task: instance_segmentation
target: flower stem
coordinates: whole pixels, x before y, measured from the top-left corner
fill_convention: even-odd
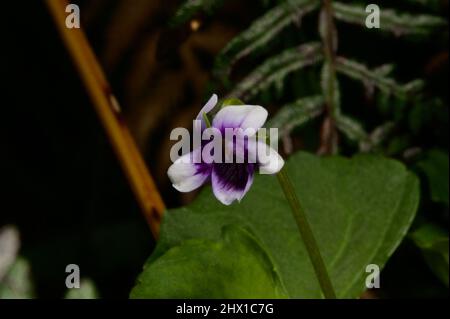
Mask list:
[[[278,180],[289,204],[291,208],[298,227],[299,231],[308,253],[311,262],[318,280],[323,293],[326,299],[336,299],[336,295],[329,276],[318,246],[305,214],[301,206],[298,198],[295,192],[295,190],[289,178],[286,168],[283,168],[277,175]]]
[[[202,116],[205,122],[205,124],[207,128],[211,128],[211,123],[206,113],[202,113]]]

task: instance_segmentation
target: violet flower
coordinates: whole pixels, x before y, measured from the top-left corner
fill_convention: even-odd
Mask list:
[[[260,174],[274,174],[280,171],[284,164],[283,160],[276,150],[267,145],[264,141],[256,141],[257,131],[263,126],[268,116],[267,110],[260,106],[248,105],[232,105],[223,107],[213,118],[210,129],[205,121],[206,114],[210,113],[218,103],[218,96],[214,94],[200,112],[195,122],[201,123],[201,133],[211,129],[222,134],[221,148],[225,158],[233,158],[231,162],[224,160],[220,153],[218,160],[213,153],[207,152],[208,156],[204,154],[206,149],[212,149],[211,142],[205,142],[191,152],[182,156],[172,164],[168,171],[168,175],[175,189],[181,192],[190,192],[198,188],[207,182],[211,180],[213,192],[217,199],[225,205],[229,205],[236,200],[240,202],[252,185],[255,171],[259,170]],[[223,137],[231,130],[236,134],[233,138],[229,139]]]

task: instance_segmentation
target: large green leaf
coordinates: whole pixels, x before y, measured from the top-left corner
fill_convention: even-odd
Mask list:
[[[415,214],[419,200],[418,181],[403,165],[395,161],[376,156],[359,155],[351,159],[339,157],[322,158],[302,152],[291,157],[287,163],[287,169],[316,237],[339,298],[357,298],[365,289],[366,266],[370,264],[384,265],[406,234]],[[213,196],[208,187],[191,206],[168,211],[165,215],[157,248],[147,263],[145,273],[151,268],[161,282],[166,282],[176,296],[177,285],[173,280],[181,275],[165,271],[163,266],[155,267],[167,251],[189,239],[204,239],[217,240],[221,238],[221,230],[225,225],[236,224],[249,228],[271,255],[290,297],[297,298],[321,298],[320,289],[290,210],[274,176],[257,176],[252,188],[239,205],[223,206]],[[191,259],[178,259],[179,272],[187,265],[203,272],[205,266],[200,262],[194,265]],[[215,279],[226,286],[235,274],[219,273]],[[152,290],[151,281],[145,289]]]
[[[287,295],[270,258],[250,233],[236,226],[224,227],[222,236],[218,241],[203,239],[197,239],[185,241],[181,245],[170,249],[161,257],[146,267],[131,295],[132,298],[286,298]]]

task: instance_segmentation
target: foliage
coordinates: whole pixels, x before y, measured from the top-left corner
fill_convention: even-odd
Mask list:
[[[261,246],[253,235],[237,226],[225,226],[217,241],[208,239],[195,239],[184,241],[178,246],[169,249],[163,256],[147,266],[140,278],[138,284],[131,293],[131,297],[142,298],[286,298],[287,294],[274,265],[266,251]]]
[[[260,259],[254,256],[256,248],[237,248],[235,255],[223,247],[222,230],[229,225],[239,225],[248,229],[261,244],[256,253],[272,256],[273,265],[265,268],[277,271],[291,298],[319,298],[321,294],[307,255],[284,197],[273,176],[258,176],[253,187],[241,203],[226,207],[217,202],[208,188],[191,206],[168,211],[165,216],[158,246],[146,265],[132,293],[132,297],[178,297],[189,298],[198,297],[209,298],[278,296],[278,286],[266,285],[268,273],[260,279],[268,290],[263,295],[253,276],[248,277],[248,271],[242,269],[244,260],[248,268],[258,273],[262,271]],[[399,244],[410,226],[418,204],[418,184],[416,178],[397,162],[376,156],[360,155],[352,159],[338,157],[322,158],[302,152],[294,155],[288,161],[287,168],[313,228],[339,297],[346,298],[357,298],[365,289],[365,266],[373,263],[383,266]]]
[[[412,239],[421,250],[426,261],[429,266],[439,279],[448,287],[449,283],[449,236],[444,230],[437,226],[432,224],[425,224],[411,234]]]
[[[6,226],[0,229],[0,299],[30,299],[36,297],[35,285],[32,276],[32,267],[29,260],[22,256],[18,255],[20,243],[18,230],[12,226]],[[93,299],[98,298],[98,293],[94,283],[88,279],[82,279],[80,283],[80,288],[76,288],[67,290],[65,296],[66,299]]]
[[[33,298],[34,294],[34,288],[32,284],[30,270],[30,265],[28,261],[22,257],[18,256],[19,247],[20,243],[18,230],[12,226],[5,226],[0,229],[0,299],[24,299]]]
[[[445,20],[439,17],[428,15],[413,15],[405,13],[399,13],[394,10],[382,9],[380,13],[380,23],[382,26],[381,30],[392,32],[397,36],[410,35],[418,35],[425,36],[433,32],[435,28],[445,25]],[[334,14],[337,19],[345,22],[357,24],[364,27],[367,14],[365,7],[345,4],[338,2],[333,3]]]
[[[20,257],[15,260],[14,264],[10,267],[7,274],[5,275],[0,284],[0,299],[28,299],[34,297],[34,289],[31,278],[30,265],[28,261]]]
[[[434,149],[427,152],[422,160],[417,163],[418,167],[425,173],[430,191],[432,200],[439,203],[443,203],[449,206],[449,161],[448,152],[447,154],[439,150]]]
[[[294,128],[299,127],[313,118],[321,115],[324,110],[324,104],[323,97],[319,95],[320,96],[315,96],[306,98],[302,98],[294,102],[294,103],[283,106],[275,116],[267,122],[266,127],[268,128],[275,127],[279,128],[278,138],[291,134],[290,133]]]
[[[297,48],[289,49],[276,56],[269,59],[236,85],[229,95],[231,97],[236,97],[247,100],[251,100],[253,98],[259,93],[265,90],[270,86],[274,84],[282,85],[282,80],[291,73],[318,62],[323,58],[322,55],[319,44],[315,43],[301,45]]]
[[[320,4],[320,0],[293,0],[284,2],[270,10],[260,18],[253,22],[250,27],[232,40],[222,51],[218,56],[214,73],[222,78],[229,75],[230,70],[234,63],[247,56],[254,51],[269,43],[272,40],[288,25],[292,23],[299,23],[302,16],[317,8]],[[271,66],[266,64],[266,69],[270,70]]]
[[[393,38],[417,44],[447,28],[446,20],[429,12],[438,10],[437,0],[403,0],[424,13],[412,13],[397,9],[394,3],[391,8],[381,8],[380,29],[365,29],[366,11],[359,1],[331,1],[331,9],[326,6],[327,1],[309,0],[262,1],[266,10],[228,43],[217,56],[212,73],[216,88],[227,90],[227,97],[239,98],[247,102],[262,101],[280,106],[278,111],[265,126],[280,128],[279,138],[295,137],[295,130],[319,118],[322,122],[318,142],[320,151],[326,143],[336,144],[325,153],[380,153],[385,156],[394,156],[416,169],[426,186],[420,195],[417,179],[401,164],[378,155],[359,154],[348,160],[335,155],[323,158],[301,152],[292,155],[287,164],[297,193],[310,220],[338,295],[342,298],[358,298],[364,291],[365,266],[372,263],[384,266],[407,234],[415,216],[421,194],[423,203],[428,198],[437,205],[444,205],[448,216],[448,152],[441,142],[422,141],[419,137],[436,119],[428,114],[435,111],[439,119],[447,111],[439,98],[431,99],[426,92],[426,81],[415,74],[396,79],[397,64],[379,60],[375,66],[364,57],[352,57],[340,48],[340,28],[361,27],[360,32],[384,41]],[[164,219],[160,240],[131,294],[135,298],[151,297],[220,298],[282,296],[283,286],[290,298],[319,298],[321,294],[312,269],[287,206],[274,178],[264,176],[255,178],[255,185],[242,203],[226,208],[217,203],[206,189],[191,206],[168,211]],[[416,224],[409,236],[432,272],[448,287],[448,231],[441,221],[427,215],[422,206]],[[211,14],[226,1],[186,1],[177,12],[174,25],[185,22],[200,12]],[[372,110],[350,109],[348,101],[356,100],[358,87]],[[310,18],[315,19],[318,12],[314,36],[301,22]],[[255,285],[253,273],[260,273],[263,279],[260,286]],[[237,251],[230,255],[230,236],[237,240],[233,244]],[[302,85],[311,82],[310,73],[317,74],[312,79],[321,85]],[[231,229],[241,236],[231,236]],[[243,264],[253,271],[250,275]],[[374,116],[360,116],[367,112]],[[337,139],[337,132],[345,138]]]
[[[80,288],[72,289],[67,290],[66,294],[65,295],[65,299],[95,299],[99,298],[99,294],[97,290],[94,282],[89,279],[81,279],[80,284]]]

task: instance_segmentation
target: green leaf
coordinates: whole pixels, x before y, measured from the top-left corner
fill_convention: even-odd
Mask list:
[[[393,136],[386,147],[385,151],[383,152],[388,156],[403,156],[404,152],[409,148],[412,147],[412,143],[411,138],[409,135],[405,134],[400,134],[402,135],[397,135]]]
[[[231,41],[217,57],[214,74],[222,78],[228,75],[231,68],[234,63],[239,60],[265,45],[276,37],[285,27],[293,22],[299,22],[302,16],[315,9],[319,6],[320,1],[316,0],[292,0],[288,1],[284,1],[258,19],[247,29]]]
[[[448,153],[437,149],[428,151],[425,155],[425,158],[418,163],[418,167],[424,172],[427,178],[432,200],[435,202],[443,203],[449,206],[449,158]]]
[[[376,75],[381,77],[385,77],[391,74],[393,71],[395,67],[393,64],[384,64],[374,69],[373,71]]]
[[[16,227],[9,225],[0,228],[0,283],[2,279],[6,274],[16,259],[19,250],[20,244],[19,233]]]
[[[382,124],[374,129],[369,135],[367,141],[363,141],[360,145],[360,150],[363,152],[368,152],[372,151],[377,148],[384,142],[385,142],[387,138],[392,132],[395,128],[395,124],[392,122],[387,122],[383,124]]]
[[[225,98],[221,104],[221,108],[228,106],[245,105],[245,103],[239,99],[235,98],[227,98],[226,100]]]
[[[304,210],[309,220],[339,298],[357,298],[365,290],[366,266],[370,264],[384,265],[403,239],[415,215],[419,198],[418,179],[399,162],[372,155],[359,155],[351,159],[340,157],[321,157],[302,152],[292,156],[285,164]],[[172,248],[183,244],[187,239],[220,240],[223,226],[234,224],[250,229],[273,258],[273,262],[290,297],[295,298],[321,298],[321,292],[292,214],[275,176],[257,175],[250,191],[239,204],[224,207],[213,195],[208,186],[191,206],[170,210],[166,213],[162,224],[161,235],[156,249],[146,265],[146,270],[156,265],[162,256]],[[196,264],[190,258],[177,261],[179,274],[167,273],[161,265],[153,269],[159,281],[170,287],[178,284],[171,278],[178,278],[184,274],[183,268],[189,265],[191,272],[203,272],[206,265],[202,263]],[[227,286],[236,274],[221,274],[213,280]],[[144,283],[145,289],[150,291],[155,287]],[[208,285],[201,289],[209,292]]]
[[[449,286],[449,239],[448,232],[432,224],[425,224],[410,235],[416,245],[420,248],[427,263],[433,272],[445,285]]]
[[[289,49],[278,55],[270,58],[257,68],[250,74],[238,83],[239,84],[227,95],[231,97],[237,97],[243,100],[249,100],[272,85],[282,80],[288,75],[305,67],[319,62],[323,57],[320,44],[318,43],[312,43]]]
[[[430,15],[414,15],[403,13],[399,13],[390,9],[380,8],[380,30],[393,32],[396,36],[409,35],[419,35],[424,36],[429,34],[437,28],[444,26],[447,24],[445,20],[439,17]],[[354,5],[349,5],[334,1],[333,3],[334,15],[337,19],[346,22],[360,25],[365,27],[366,19],[368,15],[365,10],[365,7]]]
[[[236,226],[228,226],[223,229],[222,235],[218,240],[198,239],[184,241],[180,245],[170,249],[153,263],[145,267],[144,271],[139,277],[137,286],[131,292],[131,298],[206,298],[210,299],[237,298],[286,298],[287,295],[274,266],[270,258],[254,237],[247,231]]]
[[[7,274],[5,275],[0,283],[0,299],[28,299],[34,297],[34,288],[31,279],[31,270],[29,262],[23,258],[19,257],[10,268]]]
[[[273,118],[269,120],[265,126],[267,128],[279,128],[278,139],[290,133],[293,129],[297,128],[322,114],[324,110],[324,100],[322,96],[313,96],[311,97],[302,98],[290,104],[283,106]]]
[[[74,288],[70,289],[66,292],[65,299],[98,299],[99,295],[95,285],[93,281],[88,279],[82,279],[80,283],[80,288]]]
[[[336,127],[348,138],[353,141],[357,141],[362,148],[363,143],[368,143],[369,137],[367,133],[364,129],[361,123],[351,118],[341,114],[335,117],[336,123]]]
[[[186,22],[190,19],[196,14],[201,11],[205,12],[208,14],[212,14],[219,8],[224,4],[224,0],[186,0],[177,11],[174,16],[169,23],[172,27]]]
[[[402,85],[398,84],[395,80],[385,77],[379,68],[374,71],[369,70],[366,66],[355,61],[340,57],[336,58],[336,70],[341,73],[349,77],[362,82],[368,89],[370,91],[372,86],[376,87],[386,94],[392,94],[401,98],[404,98],[417,92],[422,89],[423,81],[419,80],[415,80],[409,83]]]

